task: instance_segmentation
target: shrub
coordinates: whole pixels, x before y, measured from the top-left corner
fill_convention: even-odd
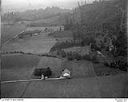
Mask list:
[[[108,67],[110,66],[109,63],[105,62],[103,64]]]
[[[91,59],[90,55],[85,55],[81,57],[83,58],[82,59],[86,60],[91,61]]]
[[[92,57],[91,61],[94,63],[99,63],[99,62],[96,55]]]
[[[128,64],[127,63],[127,58],[123,56],[117,56],[119,57],[115,57],[111,60],[108,60],[104,62],[104,65],[109,66],[109,67],[119,69],[123,71],[127,71]]]
[[[59,43],[61,42],[55,44],[51,49],[50,52],[63,49],[72,47],[76,46],[80,46],[80,43],[75,43],[72,41],[68,42],[70,41],[65,41],[67,42],[63,42]]]
[[[65,54],[64,50],[60,50],[62,51],[60,52],[62,57],[66,57],[66,52]]]
[[[67,55],[67,59],[69,60],[73,60],[74,58],[73,54],[71,53],[73,52],[68,52]]]
[[[75,53],[74,55],[73,53],[74,59],[79,60],[83,59],[82,58],[81,55],[80,55],[77,53]]]
[[[13,51],[15,52],[11,52],[13,53],[17,53],[17,51]]]
[[[20,51],[20,53],[24,54],[24,52]]]
[[[115,67],[116,67],[123,71],[127,71],[127,61],[126,57],[122,56],[119,56],[115,58]]]
[[[33,54],[29,52],[27,54],[31,55]]]

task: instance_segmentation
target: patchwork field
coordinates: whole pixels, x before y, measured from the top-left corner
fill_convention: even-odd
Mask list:
[[[87,61],[70,61],[70,62],[66,60],[61,61],[57,59],[43,57],[40,61],[38,65],[39,67],[43,66],[45,67],[50,66],[50,67],[54,73],[54,75],[60,75],[61,73],[61,69],[66,68],[70,69],[71,70],[72,78],[68,80],[52,80],[47,81],[41,80],[43,81],[30,82],[22,97],[29,98],[33,97],[36,98],[77,98],[81,98],[108,97],[123,97],[126,91],[127,82],[126,78],[127,76],[126,72],[125,74],[120,74],[113,76],[111,76],[97,77],[95,72],[91,63]]]
[[[54,76],[58,76],[61,74],[61,70],[64,68],[67,68],[71,70],[72,74],[72,79],[66,80],[52,80],[47,81],[43,80],[42,81],[24,82],[10,83],[1,85],[2,89],[2,97],[18,97],[31,98],[29,97],[36,98],[51,98],[55,97],[64,98],[76,98],[76,97],[80,98],[99,97],[123,97],[125,94],[127,86],[127,74],[120,74],[112,76],[109,76],[97,77],[95,72],[91,63],[87,61],[70,61],[70,62],[66,60],[61,61],[61,60],[54,58],[52,58],[42,57],[36,66],[37,67],[48,67],[48,66],[52,69],[53,73]],[[23,78],[24,75],[27,79],[28,74],[31,73],[32,69],[30,68],[26,68],[27,74],[26,74],[22,71],[24,73],[19,72],[17,73],[20,73],[19,78]],[[32,66],[28,58],[27,61],[23,61],[22,64],[27,63],[25,62],[29,63],[25,65],[30,66],[28,67]],[[30,61],[32,62],[38,60],[36,59],[32,60]],[[5,66],[8,68],[9,68],[9,66]],[[8,74],[11,76],[12,76],[12,74]]]
[[[39,81],[25,82],[7,83],[1,85],[1,97],[7,97],[5,98],[13,97],[26,98],[24,97],[31,98],[29,97],[36,98],[54,98],[58,97],[61,98],[80,98],[109,97],[114,97],[112,98],[126,96],[127,98],[127,80],[126,78],[128,77],[127,73],[124,73],[111,76],[112,75],[106,76],[98,76],[97,73],[103,70],[101,65],[101,67],[96,69],[96,68],[91,62],[84,60],[79,61],[73,60],[75,61],[69,61],[65,59],[61,60],[56,58],[41,57],[30,55],[2,55],[2,81],[11,80],[26,79],[30,79],[33,71],[36,67],[50,67],[53,72],[53,76],[56,77],[56,76],[60,76],[62,69],[67,68],[71,70],[71,72],[72,78],[68,80],[57,80],[47,81],[43,80]],[[48,33],[41,33],[40,35],[26,38],[24,39],[16,39],[10,42],[4,46],[2,48],[3,51],[14,51],[16,50],[26,52],[31,52],[37,54],[44,53],[48,53],[53,45],[57,42],[56,41],[53,37],[48,37]],[[62,35],[56,35],[60,42],[61,40],[65,38],[65,39],[70,38],[71,38],[71,34],[70,36],[65,32],[67,38]]]

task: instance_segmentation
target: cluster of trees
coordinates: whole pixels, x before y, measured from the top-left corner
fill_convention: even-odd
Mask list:
[[[78,7],[74,9],[73,13],[68,17],[66,18],[65,29],[70,29],[71,31],[72,29],[74,42],[77,41],[79,41],[83,47],[85,44],[90,45],[91,45],[93,49],[98,50],[102,51],[100,52],[105,52],[105,54],[113,59],[113,63],[115,67],[119,66],[118,67],[124,70],[126,70],[127,64],[127,41],[126,22],[126,7],[127,1],[125,0],[99,0],[101,1],[96,1],[91,4],[87,4],[81,5],[78,3]],[[122,58],[125,59],[122,63]],[[121,63],[120,65],[117,63]],[[125,64],[124,62],[125,60]]]

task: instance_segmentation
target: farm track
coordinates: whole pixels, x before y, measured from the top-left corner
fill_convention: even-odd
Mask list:
[[[5,45],[4,46],[7,44],[12,40],[17,38],[17,36],[21,34],[23,31],[24,33],[24,30],[22,31],[11,38],[6,41],[1,45]]]
[[[1,30],[2,36],[1,34],[2,38],[1,37],[2,41],[2,43],[1,41],[2,45],[8,44],[7,43],[9,42],[19,34],[26,29],[26,26],[23,24],[17,24],[17,23],[13,25],[8,26],[10,25],[6,25],[2,24],[1,26]]]

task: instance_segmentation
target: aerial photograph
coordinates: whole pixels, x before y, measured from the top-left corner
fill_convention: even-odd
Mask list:
[[[0,49],[1,57],[1,72],[0,76],[1,80],[1,87],[0,92],[1,98],[83,98],[128,98],[128,47],[127,22],[128,18],[127,7],[127,0],[1,0],[1,51]]]

